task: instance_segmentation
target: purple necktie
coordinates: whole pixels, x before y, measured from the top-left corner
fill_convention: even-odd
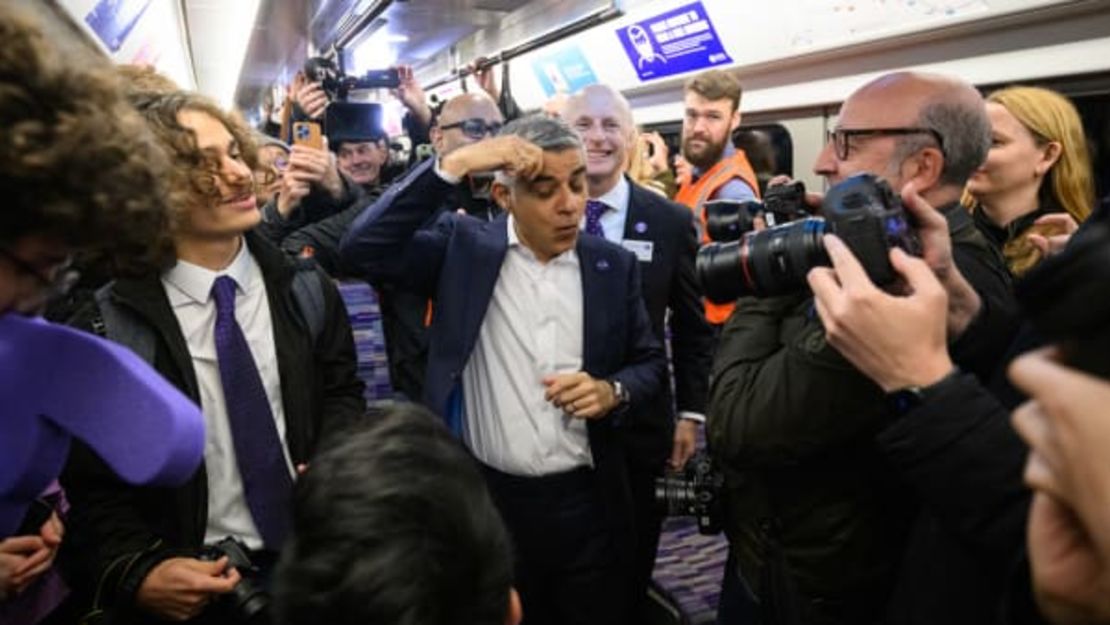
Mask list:
[[[215,341],[221,381],[239,470],[247,503],[253,519],[266,547],[275,550],[280,549],[290,524],[292,482],[268,399],[261,378],[245,337],[235,317],[236,282],[230,276],[221,276],[215,280],[212,290],[216,303]]]
[[[585,213],[586,219],[585,233],[605,238],[604,232],[600,221],[601,217],[609,207],[598,200],[587,200]]]

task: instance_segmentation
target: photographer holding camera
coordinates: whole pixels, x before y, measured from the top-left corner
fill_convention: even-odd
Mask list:
[[[891,475],[873,439],[886,419],[884,392],[830,345],[807,292],[745,300],[724,328],[711,379],[708,432],[710,444],[726,475],[726,529],[737,570],[760,599],[764,623],[870,623],[879,621],[913,520],[913,501]],[[943,217],[924,211],[923,203],[909,202],[907,207],[916,219],[923,258],[950,292],[949,330],[957,363],[985,378],[990,375],[1010,335],[1013,304],[1003,261],[957,204],[966,179],[984,159],[990,142],[990,127],[980,95],[968,84],[938,76],[900,73],[883,76],[858,90],[843,105],[839,122],[814,169],[834,184],[863,171],[879,176],[894,189],[915,188],[930,204],[943,207]],[[826,208],[848,200],[852,196],[841,191],[838,199],[826,198]],[[804,275],[811,266],[787,266],[787,270]],[[952,236],[951,255],[937,249]],[[836,257],[835,241],[823,253]],[[879,214],[900,213],[889,206]],[[773,229],[756,235],[776,236]]]
[[[429,142],[428,133],[433,120],[433,112],[427,102],[426,95],[409,66],[371,71],[360,77],[345,76],[332,62],[319,58],[306,61],[305,71],[296,75],[291,89],[296,106],[293,112],[293,118],[325,122],[328,107],[337,101],[344,103],[350,90],[387,87],[408,112],[403,123],[414,145]],[[380,186],[390,181],[383,173],[389,161],[388,138],[384,133],[368,136],[332,136],[333,128],[325,128],[332,140],[331,149],[336,152],[340,171],[368,193],[375,193]]]
[[[1033,398],[1014,414],[1014,424],[1033,449],[1026,465],[1026,449],[1007,423],[1013,391],[995,379],[988,387],[955,369],[944,345],[945,291],[940,282],[915,259],[897,259],[904,275],[915,275],[910,293],[900,298],[879,292],[860,273],[854,258],[839,246],[833,269],[816,269],[809,275],[830,342],[875,382],[908,399],[876,441],[898,474],[917,492],[922,507],[917,526],[923,529],[906,554],[888,614],[891,623],[1042,623],[1031,599],[1034,591],[1042,614],[1057,623],[1106,622],[1109,612],[1103,597],[1107,579],[1099,555],[1106,526],[1095,503],[1106,496],[1099,473],[1105,461],[1091,453],[1106,441],[1094,408],[1106,384],[1089,376],[1110,377],[1109,301],[1105,296],[1106,267],[1110,267],[1110,231],[1103,211],[1086,222],[1063,253],[1044,261],[1017,284],[1017,294],[1027,320],[1009,351],[1010,355],[1052,341],[1059,347],[1022,358],[1010,370],[1014,384]],[[1026,482],[1039,492],[1033,496],[1022,484],[1023,470]],[[1028,553],[1023,547],[1028,519]],[[1060,361],[1087,373],[1067,370]]]

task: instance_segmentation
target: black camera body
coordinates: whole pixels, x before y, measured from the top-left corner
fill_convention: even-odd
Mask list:
[[[216,603],[216,609],[221,610],[226,614],[229,622],[263,625],[269,622],[269,614],[270,596],[257,579],[258,569],[253,565],[245,545],[234,537],[228,536],[213,545],[205,547],[197,558],[204,561],[216,561],[226,556],[230,567],[234,567],[241,575],[241,579],[230,593],[219,598]]]
[[[692,516],[696,518],[700,533],[708,535],[719,534],[723,528],[722,492],[724,481],[724,475],[715,468],[712,458],[703,450],[692,456],[681,471],[670,473],[655,480],[655,502],[667,516]]]
[[[755,232],[747,232],[740,241],[707,243],[699,250],[696,264],[699,281],[706,296],[716,303],[728,303],[744,295],[766,296],[792,294],[801,290],[806,286],[806,275],[813,267],[831,265],[821,237],[831,232],[842,239],[864,267],[872,281],[881,287],[891,284],[897,276],[889,260],[889,250],[898,247],[913,255],[920,255],[920,244],[899,198],[885,181],[870,174],[857,174],[838,183],[826,194],[822,206],[823,218],[809,217]]]
[[[763,202],[753,200],[741,201],[724,199],[707,201],[703,208],[708,236],[714,241],[719,242],[735,241],[754,229],[756,217],[761,217],[769,228],[809,216],[805,203],[805,190],[804,183],[797,181],[789,184],[771,187],[765,192]]]
[[[358,90],[384,88],[397,88],[400,84],[400,78],[397,68],[392,68],[377,70],[370,70],[361,76],[348,76],[331,60],[324,57],[312,57],[305,62],[304,71],[307,78],[313,82],[320,82],[329,99],[333,101],[345,101],[351,91]]]
[[[831,188],[824,198],[823,210],[830,232],[842,239],[865,269],[873,282],[881,287],[891,284],[899,276],[889,261],[890,250],[897,247],[911,255],[921,256],[920,242],[906,214],[900,198],[885,181],[869,174],[860,174],[848,178]]]

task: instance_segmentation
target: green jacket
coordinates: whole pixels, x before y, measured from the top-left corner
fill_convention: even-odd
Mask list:
[[[906,505],[872,441],[882,422],[883,392],[829,346],[808,296],[742,300],[723,331],[711,378],[708,429],[710,447],[725,473],[726,530],[731,549],[745,579],[765,607],[776,615],[769,623],[869,623],[876,619],[888,592],[908,526]]]

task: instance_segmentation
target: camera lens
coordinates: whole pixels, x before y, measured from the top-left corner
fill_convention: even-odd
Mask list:
[[[712,241],[719,242],[730,242],[739,240],[744,234],[754,229],[754,216],[762,213],[764,208],[762,204],[755,201],[714,200],[705,203],[703,208],[706,220],[706,231]]]
[[[234,589],[230,598],[233,605],[232,612],[238,616],[240,621],[246,623],[268,623],[268,608],[270,601],[269,594],[255,582],[244,578]]]
[[[829,264],[821,238],[826,230],[826,221],[816,218],[808,218],[752,234],[748,238],[749,251],[746,260],[751,280],[751,293],[759,296],[778,295],[796,292],[804,287],[807,273],[815,266]]]
[[[746,241],[736,241],[728,243],[710,243],[701,247],[696,258],[696,271],[703,294],[711,301],[718,303],[732,302],[744,292],[748,290],[747,279],[741,265],[741,247],[746,245]]]
[[[655,486],[655,500],[661,509],[665,511],[667,516],[682,516],[690,514],[689,509],[697,502],[696,484],[680,475],[657,478]]]
[[[740,242],[706,245],[699,251],[696,265],[699,281],[706,296],[713,302],[722,303],[733,301],[738,297],[748,295],[764,296],[787,294],[803,289],[807,272],[815,266],[829,264],[821,238],[826,230],[826,222],[818,218],[808,218],[758,232],[749,233]]]

